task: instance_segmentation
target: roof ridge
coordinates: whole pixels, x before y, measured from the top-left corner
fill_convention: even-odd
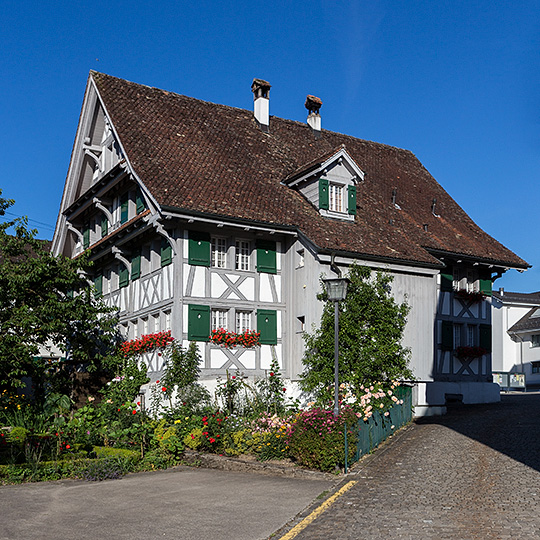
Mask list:
[[[93,70],[90,70],[90,74],[101,76],[118,80],[128,84],[137,86],[160,92],[167,95],[171,95],[206,104],[236,111],[241,111],[253,114],[253,110],[233,106],[193,97],[191,96],[153,86],[147,85]],[[367,143],[408,153],[415,157],[415,155],[411,150],[392,145],[358,137],[336,131],[321,128],[321,132],[325,132],[334,135],[356,141],[361,141]],[[297,120],[286,118],[271,114],[270,117],[281,122],[290,123],[302,126],[307,126],[307,123]],[[270,125],[270,135],[272,134]],[[344,142],[342,145],[345,146]]]

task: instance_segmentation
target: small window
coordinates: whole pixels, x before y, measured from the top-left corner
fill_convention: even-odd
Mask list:
[[[211,242],[211,263],[212,267],[221,268],[226,268],[227,243],[225,238],[212,237]]]
[[[329,210],[336,212],[344,212],[343,195],[344,186],[340,184],[329,183]]]
[[[305,253],[304,249],[301,249],[297,251],[297,258],[298,262],[297,267],[304,267],[305,263]]]
[[[453,269],[452,273],[453,277],[453,289],[455,290],[459,290],[460,288],[460,271],[459,267],[454,266]]]
[[[305,316],[298,316],[297,319],[297,333],[301,333],[305,331]]]
[[[143,326],[142,324],[142,333],[143,335],[147,335],[149,332],[149,319],[150,318],[146,317],[142,319]]]
[[[251,311],[236,311],[236,322],[235,326],[236,330],[235,331],[239,334],[251,329]]]
[[[152,330],[153,332],[157,332],[161,331],[160,317],[160,313],[157,313],[152,315],[152,319],[153,323],[152,326]]]
[[[235,270],[250,270],[250,242],[248,241],[240,240],[236,242],[235,265]]]
[[[540,334],[536,334],[531,336],[531,347],[540,347]]]
[[[467,346],[472,347],[477,346],[477,327],[473,325],[468,325],[467,328]]]
[[[535,374],[540,373],[540,361],[534,361],[536,362],[531,362],[532,368],[532,373]]]
[[[165,316],[165,330],[171,330],[171,311],[166,311],[164,312]]]
[[[454,324],[453,332],[454,348],[455,349],[456,349],[461,346],[461,337],[463,325],[461,324]]]
[[[227,328],[228,324],[227,320],[228,310],[218,309],[212,309],[212,319],[211,328],[212,330],[225,329]]]

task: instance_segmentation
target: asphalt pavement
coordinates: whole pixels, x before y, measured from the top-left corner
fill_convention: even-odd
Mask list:
[[[129,475],[121,479],[98,482],[68,481],[37,483],[0,487],[0,539],[5,540],[111,539],[148,540],[160,538],[167,539],[212,540],[252,540],[265,539],[292,519],[324,492],[332,488],[335,481],[265,476],[253,473],[245,473],[186,467],[169,470]]]

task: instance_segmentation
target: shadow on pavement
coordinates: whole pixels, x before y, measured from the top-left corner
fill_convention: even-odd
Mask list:
[[[460,433],[518,461],[540,472],[540,393],[517,393],[513,394],[501,395],[501,403],[474,405],[449,405],[447,415],[438,417],[428,417],[417,419],[416,423],[420,425],[432,424],[441,425]]]

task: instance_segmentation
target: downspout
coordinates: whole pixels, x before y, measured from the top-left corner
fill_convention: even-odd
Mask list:
[[[337,274],[338,278],[341,278],[341,270],[337,265],[335,262],[335,253],[331,253],[331,257],[330,268]]]

